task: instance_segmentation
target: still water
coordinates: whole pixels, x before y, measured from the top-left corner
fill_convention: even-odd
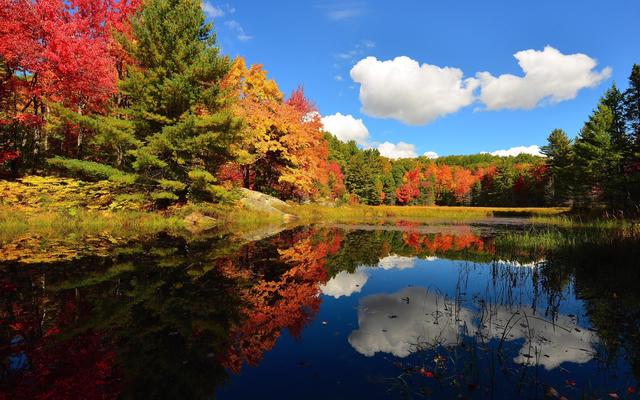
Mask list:
[[[52,252],[44,240],[37,248],[10,247],[25,254],[0,263],[0,327],[1,371],[0,399],[147,399],[252,399],[537,398],[636,398],[640,366],[640,304],[637,247],[604,248],[597,246],[519,246],[516,238],[530,227],[492,222],[483,224],[427,226],[399,223],[393,226],[347,226],[295,228],[252,243],[229,235],[191,238],[161,237],[114,247],[108,253],[72,250],[57,242],[56,251],[73,256],[44,264],[41,253]],[[500,238],[511,234],[510,246]]]

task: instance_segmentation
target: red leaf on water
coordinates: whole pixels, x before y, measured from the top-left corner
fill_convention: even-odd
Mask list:
[[[611,398],[618,399],[619,399],[619,397],[617,393],[610,393],[608,394]]]
[[[576,385],[577,384],[575,380],[566,380],[565,382],[567,386],[575,387]]]
[[[424,376],[429,378],[433,378],[434,376],[433,372],[427,370],[423,368],[421,368],[419,372]]]
[[[23,329],[24,325],[22,323],[16,322],[18,323],[11,324],[8,326],[14,330],[18,331],[22,329]]]
[[[630,385],[627,389],[627,391],[629,394],[633,394],[636,393],[636,388],[631,386]]]

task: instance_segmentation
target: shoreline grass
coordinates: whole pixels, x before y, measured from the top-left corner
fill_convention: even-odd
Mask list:
[[[156,213],[140,211],[94,211],[83,209],[55,210],[23,211],[9,207],[0,207],[0,243],[7,242],[14,238],[25,235],[34,235],[52,237],[63,237],[71,235],[82,236],[86,235],[105,234],[122,237],[129,237],[133,238],[164,231],[176,232],[185,225],[181,218],[174,216],[167,216]]]
[[[315,223],[319,222],[354,223],[371,222],[375,223],[396,221],[400,219],[418,222],[463,222],[498,217],[550,217],[559,215],[567,212],[568,208],[543,208],[487,207],[439,206],[367,206],[363,205],[353,206],[341,206],[333,207],[310,204],[292,206],[291,212],[299,217],[301,221]]]

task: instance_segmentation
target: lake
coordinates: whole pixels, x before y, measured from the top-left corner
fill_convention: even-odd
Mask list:
[[[1,399],[64,398],[268,399],[523,398],[636,398],[640,371],[640,304],[638,246],[570,240],[586,233],[555,229],[553,242],[547,230],[513,219],[496,219],[469,224],[423,225],[401,221],[392,225],[330,225],[292,228],[255,242],[223,233],[186,237],[163,235],[134,242],[115,243],[107,250],[95,243],[106,238],[71,238],[78,243],[49,242],[44,238],[29,238],[5,246],[5,261],[0,263]]]

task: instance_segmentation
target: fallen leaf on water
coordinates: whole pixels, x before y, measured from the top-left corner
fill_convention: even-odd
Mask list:
[[[627,391],[629,394],[633,394],[636,393],[636,388],[631,386],[630,385],[627,389]]]
[[[420,374],[424,376],[429,378],[433,378],[434,375],[433,372],[429,371],[424,368],[421,368],[419,372],[420,372]]]
[[[619,397],[617,393],[610,393],[608,394],[611,398],[618,399],[619,399]]]
[[[14,330],[18,331],[22,329],[25,326],[22,323],[18,322],[17,323],[11,324],[8,326]]]
[[[556,398],[560,397],[559,393],[556,389],[552,387],[548,387],[546,391],[546,395],[549,397],[556,397]]]

